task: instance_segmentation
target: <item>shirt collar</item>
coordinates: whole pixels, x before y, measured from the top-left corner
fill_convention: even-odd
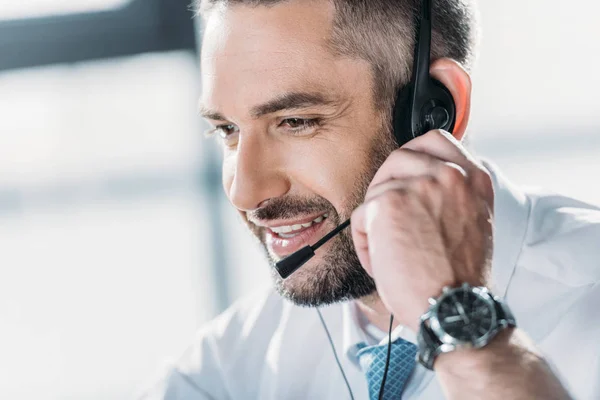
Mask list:
[[[514,272],[526,233],[530,211],[530,201],[528,197],[501,174],[495,165],[487,161],[482,161],[483,165],[487,169],[491,176],[494,189],[494,224],[493,228],[494,244],[492,263],[492,272],[493,282],[492,293],[505,298],[509,282]],[[362,328],[358,308],[354,302],[346,302],[342,304],[343,346],[344,353],[354,364],[358,365],[356,355],[359,343],[368,343],[368,338]],[[416,334],[405,327],[400,326],[392,332],[392,340],[401,337],[416,344]],[[387,342],[387,335],[381,342]]]
[[[364,329],[365,324],[370,324],[366,321],[361,321],[362,317],[356,303],[354,301],[342,303],[342,310],[343,350],[346,356],[357,366],[359,365],[356,355],[359,349],[359,345],[362,343],[372,344],[373,339],[369,338]],[[391,339],[393,343],[397,338],[401,338],[417,345],[416,334],[411,330],[404,326],[400,325],[393,330],[391,334]],[[375,340],[380,344],[387,344],[388,340],[388,333],[381,331],[373,325],[369,325],[373,331],[377,331]]]
[[[342,319],[343,341],[342,345],[343,351],[347,358],[349,358],[352,363],[358,366],[358,361],[356,355],[359,343],[367,343],[368,341],[365,332],[361,329],[356,308],[356,304],[353,302],[344,302],[342,305]]]

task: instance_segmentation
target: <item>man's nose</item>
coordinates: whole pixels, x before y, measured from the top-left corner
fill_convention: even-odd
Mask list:
[[[240,210],[247,211],[255,210],[268,200],[285,195],[290,190],[290,182],[286,174],[284,166],[285,155],[278,142],[267,137],[255,135],[248,135],[241,137],[237,147],[234,174],[229,192],[230,200],[234,206]]]

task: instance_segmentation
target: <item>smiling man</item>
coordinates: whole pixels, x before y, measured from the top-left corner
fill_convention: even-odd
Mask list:
[[[562,196],[525,193],[509,184],[492,165],[478,161],[461,146],[469,121],[471,86],[469,70],[475,50],[477,23],[473,4],[464,0],[438,0],[433,3],[432,75],[448,89],[457,108],[454,132],[431,131],[399,147],[391,132],[391,114],[397,91],[410,81],[414,43],[414,16],[419,4],[416,0],[203,0],[200,7],[204,23],[201,111],[223,147],[223,186],[230,201],[265,250],[271,265],[320,238],[350,217],[352,226],[320,248],[315,257],[284,281],[273,268],[275,290],[242,300],[206,326],[180,362],[145,398],[160,399],[484,399],[600,399],[600,325],[596,308],[600,301],[600,269],[596,247],[600,236],[600,209]]]

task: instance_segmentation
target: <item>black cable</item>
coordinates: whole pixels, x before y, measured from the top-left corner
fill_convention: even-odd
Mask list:
[[[327,336],[333,353],[337,364],[345,382],[350,395],[351,400],[354,400],[354,396],[347,378],[339,360],[334,344],[328,329],[319,308],[316,308],[317,312]]]
[[[383,399],[384,389],[389,367],[391,350],[391,337],[393,321],[393,314],[391,314],[390,321],[388,336],[388,341],[386,361],[385,365],[384,372],[380,388],[378,399],[381,400]]]
[[[311,246],[314,252],[315,251],[324,244],[348,226],[349,226],[351,221],[352,220],[348,219],[338,226],[333,230],[327,234],[320,240],[312,246]]]

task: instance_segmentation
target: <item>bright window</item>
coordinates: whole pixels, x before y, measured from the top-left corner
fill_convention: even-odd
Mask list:
[[[10,0],[2,0],[0,7],[0,20],[17,19],[70,14],[75,13],[102,11],[118,8],[130,2],[132,0],[20,0],[16,1]]]

